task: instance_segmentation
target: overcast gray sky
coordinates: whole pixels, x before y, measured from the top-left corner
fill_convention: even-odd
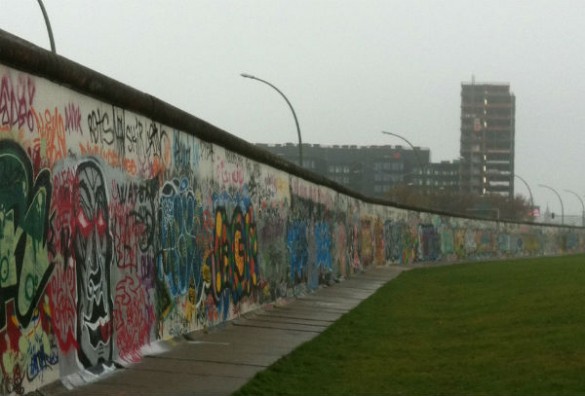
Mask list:
[[[298,142],[292,113],[279,95],[266,85],[239,76],[243,71],[269,81],[283,91],[294,106],[305,143],[376,145],[405,143],[396,138],[379,133],[383,130],[399,133],[416,145],[431,148],[433,162],[459,158],[461,82],[470,82],[473,74],[477,82],[509,82],[516,97],[516,172],[530,184],[536,204],[560,213],[560,203],[555,194],[537,184],[549,185],[561,193],[566,214],[581,214],[581,202],[566,189],[585,197],[585,140],[582,136],[585,123],[585,0],[472,1],[390,0],[383,1],[267,0],[240,1],[214,0],[43,0],[53,27],[57,50],[59,54],[163,100],[252,143],[275,143]],[[51,47],[37,0],[0,0],[0,28],[45,48]],[[528,196],[526,187],[516,179],[516,192]]]

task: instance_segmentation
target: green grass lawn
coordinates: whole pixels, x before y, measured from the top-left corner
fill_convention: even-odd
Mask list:
[[[312,341],[306,343],[259,374],[235,395],[281,394],[285,395],[326,394],[346,394],[503,395],[511,394],[532,395],[585,394],[585,255],[565,257],[477,263],[411,270],[386,285]]]

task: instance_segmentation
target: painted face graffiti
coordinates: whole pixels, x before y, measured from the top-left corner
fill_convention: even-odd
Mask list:
[[[109,218],[105,183],[100,169],[95,162],[84,162],[77,169],[77,193],[75,199],[75,239],[74,246],[76,261],[77,285],[77,324],[79,351],[78,355],[81,362],[85,367],[95,367],[101,363],[106,363],[111,360],[112,352],[112,308],[110,284],[110,269],[112,254],[112,240],[109,230]]]

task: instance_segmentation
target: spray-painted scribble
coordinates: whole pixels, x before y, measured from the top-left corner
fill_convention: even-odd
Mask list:
[[[190,278],[194,272],[200,272],[200,258],[195,256],[198,252],[195,240],[196,236],[195,221],[196,202],[194,194],[186,179],[179,180],[175,179],[171,182],[167,182],[162,189],[160,201],[161,241],[161,253],[159,257],[159,274],[164,275],[172,296],[185,294],[189,285]]]
[[[147,290],[139,280],[129,275],[116,284],[114,304],[115,308],[113,312],[114,317],[116,346],[121,360],[128,362],[136,362],[140,361],[141,357],[140,351],[142,346],[150,344],[151,338],[151,330],[155,322],[154,310],[152,307]]]
[[[418,238],[414,237],[409,225],[403,221],[389,221],[387,220],[384,225],[385,243],[386,248],[385,249],[386,260],[391,262],[403,264],[409,264],[415,260],[417,252]]]
[[[0,83],[0,129],[21,128],[27,127],[29,131],[33,131],[34,125],[33,109],[36,93],[36,85],[32,77],[25,74],[19,74],[15,79],[12,73],[7,73],[1,76]]]
[[[362,269],[361,252],[359,233],[359,228],[358,224],[350,224],[349,237],[347,248],[348,250],[348,254],[351,266],[351,268],[355,271]]]
[[[35,118],[36,131],[39,137],[40,150],[43,165],[51,167],[59,160],[63,159],[67,155],[65,123],[62,114],[56,106],[55,108],[37,112],[33,109],[34,118]]]
[[[373,263],[374,257],[374,239],[372,233],[372,220],[368,218],[362,218],[360,225],[360,234],[359,241],[361,250],[360,253],[360,260],[363,266],[366,267]]]
[[[418,248],[418,257],[417,257],[419,261],[433,261],[437,260],[441,257],[440,242],[440,238],[438,233],[435,228],[432,224],[419,224],[418,229],[418,235],[419,241]]]
[[[345,225],[341,222],[338,222],[335,224],[333,241],[334,245],[332,249],[334,257],[334,261],[340,277],[344,278],[350,275],[349,260],[347,252],[347,241],[348,237]]]
[[[158,182],[154,179],[141,182],[112,180],[109,207],[111,230],[114,248],[113,265],[122,279],[115,286],[115,295],[113,299],[114,329],[114,337],[119,359],[129,363],[139,361],[141,348],[149,343],[155,316],[154,292],[155,288],[155,241],[158,240],[156,233],[156,215],[155,202],[157,198]]]
[[[385,264],[385,245],[384,228],[381,218],[377,217],[374,223],[373,235],[374,239],[374,261],[377,265],[381,265]]]
[[[440,242],[440,251],[444,258],[451,258],[455,250],[454,243],[455,245],[453,230],[443,224],[438,230]]]
[[[307,280],[308,260],[307,225],[302,221],[295,221],[288,224],[287,235],[287,247],[289,251],[290,259],[290,268],[291,283],[294,285]]]
[[[333,268],[332,267],[332,257],[331,250],[332,244],[331,235],[328,224],[324,222],[317,222],[314,227],[315,242],[316,248],[316,270],[318,271],[320,283],[325,283],[331,276]]]
[[[114,244],[116,267],[123,269],[141,272],[140,277],[146,280],[153,277],[154,270],[153,265],[153,258],[156,235],[156,221],[155,202],[157,198],[158,184],[156,180],[147,180],[143,182],[112,182],[111,191],[111,199],[109,205],[109,211]]]

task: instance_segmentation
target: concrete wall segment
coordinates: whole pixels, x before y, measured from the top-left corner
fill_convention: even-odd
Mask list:
[[[468,260],[565,254],[585,251],[585,232],[582,228],[491,222],[400,208],[362,196],[282,160],[161,101],[0,31],[0,394],[24,394],[53,381],[74,377],[91,377],[142,359],[143,351],[164,340],[229,321],[260,306],[306,292],[377,265],[393,264],[406,265],[419,261]]]

